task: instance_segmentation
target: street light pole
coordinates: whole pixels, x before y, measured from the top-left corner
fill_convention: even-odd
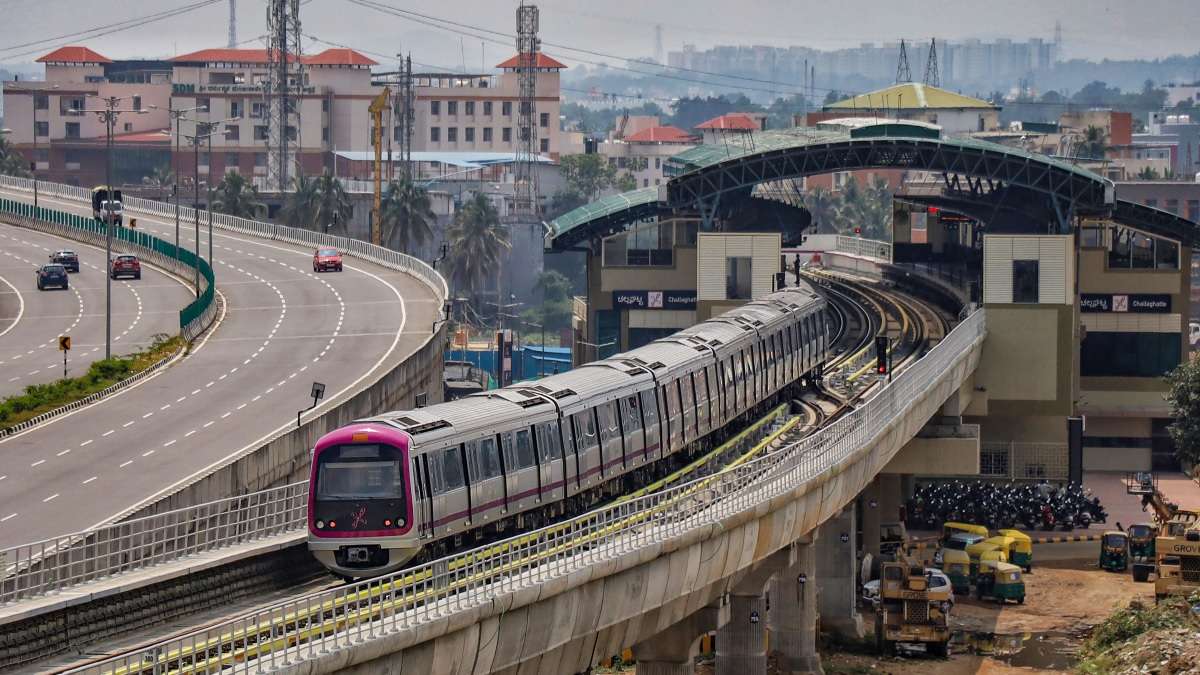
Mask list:
[[[200,293],[200,273],[199,269],[200,251],[199,189],[199,147],[205,140],[209,140],[209,164],[211,168],[211,136],[215,134],[215,129],[226,123],[240,121],[240,116],[217,121],[195,121],[195,135],[185,135],[194,150],[194,220],[195,242],[194,252],[196,257],[195,274],[195,291],[198,298]],[[212,223],[211,204],[209,204],[209,261],[212,266]]]

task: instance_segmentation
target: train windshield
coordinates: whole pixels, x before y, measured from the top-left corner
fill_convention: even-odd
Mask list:
[[[403,461],[398,450],[390,447],[377,445],[346,445],[326,450],[320,454],[316,498],[322,500],[393,499],[403,495]]]

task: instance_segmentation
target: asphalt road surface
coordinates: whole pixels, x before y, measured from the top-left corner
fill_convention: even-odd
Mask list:
[[[68,376],[83,375],[92,361],[104,358],[105,316],[105,267],[103,250],[76,242],[0,223],[0,398],[20,393],[27,385],[51,382],[63,376],[63,363],[57,339],[61,335],[72,336],[72,349],[68,356]],[[128,354],[151,344],[156,334],[178,334],[178,310],[189,302],[192,292],[177,279],[146,266],[140,280],[124,279],[113,281],[112,352],[116,355]],[[79,256],[81,272],[70,274],[69,290],[36,290],[35,271],[48,261],[51,252],[62,249],[74,250]]]
[[[73,532],[108,521],[181,480],[249,447],[295,422],[297,410],[311,406],[310,390],[313,380],[327,384],[324,408],[354,385],[361,386],[407,358],[427,338],[441,307],[432,291],[413,277],[347,257],[343,273],[312,273],[310,249],[217,231],[214,236],[217,288],[227,305],[216,326],[195,343],[192,353],[162,372],[100,403],[0,441],[0,548]],[[173,240],[174,225],[138,215],[139,228]],[[42,198],[47,207],[90,213],[88,205]],[[0,304],[0,331],[8,310]],[[207,254],[207,236],[202,233],[201,252]],[[181,243],[192,247],[194,240],[185,234]],[[7,344],[9,335],[0,338],[0,348]]]

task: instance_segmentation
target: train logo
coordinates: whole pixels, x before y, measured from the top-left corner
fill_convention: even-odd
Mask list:
[[[351,525],[352,529],[358,529],[365,525],[367,520],[366,516],[367,512],[366,505],[360,506],[353,512]]]

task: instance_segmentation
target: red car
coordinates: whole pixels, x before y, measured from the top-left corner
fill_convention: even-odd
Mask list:
[[[119,255],[112,259],[109,272],[112,279],[116,279],[120,276],[129,276],[136,280],[141,278],[140,262],[136,256],[127,254],[123,255]]]
[[[313,262],[313,268],[314,272],[331,271],[342,272],[342,256],[338,250],[329,248],[321,248],[314,253]]]

